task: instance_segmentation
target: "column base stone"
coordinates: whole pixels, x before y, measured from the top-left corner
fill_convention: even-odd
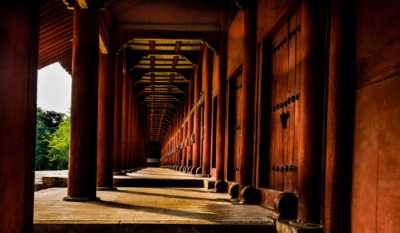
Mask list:
[[[254,187],[252,186],[245,186],[240,192],[239,196],[240,198],[240,202],[243,204],[260,204],[260,191]]]
[[[218,193],[226,193],[228,190],[228,183],[223,180],[217,180],[215,183],[215,191]]]

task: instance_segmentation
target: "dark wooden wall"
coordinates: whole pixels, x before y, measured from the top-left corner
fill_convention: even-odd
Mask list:
[[[400,168],[399,143],[396,143],[400,135],[398,119],[400,119],[400,55],[400,20],[399,22],[400,2],[392,0],[358,0],[352,1],[332,0],[326,5],[316,5],[322,1],[304,0],[258,0],[257,5],[256,41],[257,51],[257,65],[256,74],[251,81],[256,85],[254,96],[255,107],[254,156],[252,184],[261,190],[261,204],[271,208],[278,189],[294,192],[299,198],[299,217],[304,220],[325,224],[327,232],[397,232],[400,218],[400,195],[395,191],[400,183]],[[272,187],[271,180],[267,170],[271,169],[269,150],[262,146],[267,146],[271,137],[268,122],[271,88],[279,92],[275,84],[265,80],[266,70],[271,69],[266,63],[274,38],[290,16],[300,9],[301,15],[301,39],[305,41],[299,48],[299,53],[305,55],[298,61],[306,81],[302,82],[300,99],[304,97],[304,102],[295,107],[303,114],[299,119],[300,124],[294,131],[299,133],[298,147],[289,153],[297,153],[298,158],[292,161],[298,170],[297,179],[288,185],[289,189]],[[245,11],[239,10],[227,29],[227,52],[226,65],[226,77],[218,77],[226,79],[227,106],[225,131],[224,175],[226,180],[235,181],[232,171],[232,145],[234,137],[230,133],[230,128],[237,112],[228,110],[233,101],[232,82],[227,81],[237,76],[245,61]],[[215,72],[213,82],[213,97],[218,95],[218,84]],[[290,139],[287,144],[296,143]]]
[[[398,232],[400,223],[400,195],[398,191],[400,184],[400,146],[399,142],[400,134],[400,30],[400,5],[399,1],[391,0],[378,1],[370,0],[357,0],[356,5],[356,61],[357,83],[355,121],[353,169],[352,216],[352,232],[359,233],[367,233],[371,232],[386,233]]]

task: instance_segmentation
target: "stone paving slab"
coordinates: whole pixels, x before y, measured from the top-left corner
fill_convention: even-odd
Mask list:
[[[169,169],[165,168],[155,168],[151,167],[138,170],[134,172],[128,173],[124,176],[114,176],[114,185],[120,187],[204,187],[204,181],[208,178],[203,178]]]
[[[190,179],[203,180],[206,178],[199,177],[189,174],[184,173],[170,169],[166,168],[160,168],[148,167],[150,168],[146,168],[130,173],[126,174],[131,178],[135,178],[156,179],[184,179],[182,180]]]
[[[54,224],[156,224],[211,225],[245,225],[272,226],[272,221],[269,210],[259,206],[239,205],[232,205],[227,194],[210,193],[201,188],[120,188],[116,191],[98,191],[98,197],[102,200],[95,202],[66,202],[61,200],[66,194],[66,188],[52,188],[39,191],[35,193],[34,223],[39,225]]]

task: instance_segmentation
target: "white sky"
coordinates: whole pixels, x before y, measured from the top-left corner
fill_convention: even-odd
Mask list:
[[[58,62],[38,70],[38,79],[37,102],[37,106],[45,110],[49,110],[70,114],[71,94],[71,77]]]

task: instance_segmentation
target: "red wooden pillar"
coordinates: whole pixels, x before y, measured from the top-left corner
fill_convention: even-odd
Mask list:
[[[353,147],[353,135],[350,130],[354,128],[354,97],[355,93],[354,80],[356,76],[354,71],[355,53],[355,33],[354,7],[347,1],[343,0],[331,1],[330,34],[329,69],[328,84],[326,138],[325,182],[324,227],[327,233],[344,232],[351,232],[351,195]]]
[[[73,37],[72,76],[72,91],[71,114],[71,137],[69,166],[68,189],[68,196],[63,200],[80,201],[92,200],[96,198],[96,165],[97,143],[97,119],[98,77],[98,56],[99,50],[98,43],[99,39],[98,20],[98,9],[81,9],[77,8],[74,10]]]
[[[180,162],[180,166],[184,166],[183,153],[183,141],[184,135],[182,123],[183,121],[183,104],[182,104],[179,109],[179,142],[178,142],[180,146],[179,150],[180,158],[179,157]]]
[[[127,137],[126,132],[128,119],[127,118],[127,110],[128,105],[127,103],[128,91],[128,87],[127,80],[128,80],[125,56],[125,51],[123,51],[122,60],[122,84],[121,105],[121,138],[120,151],[121,165],[122,173],[126,168],[127,170]]]
[[[134,90],[133,79],[131,79],[132,93],[132,120],[132,125],[131,134],[132,140],[131,138],[132,144],[132,168],[137,167],[140,163],[140,151],[139,138],[136,136],[140,134],[140,130],[138,126],[137,115],[137,108],[135,95]]]
[[[203,145],[202,168],[202,176],[209,176],[210,172],[211,143],[211,132],[212,102],[212,73],[213,55],[211,50],[205,45],[203,53],[203,61],[202,74],[204,89],[204,138]]]
[[[187,136],[187,125],[185,121],[184,123],[184,119],[183,117],[182,134],[182,147],[183,145],[182,152],[183,153],[182,164],[183,166],[187,166],[186,162],[187,156],[186,138]],[[184,116],[184,114],[186,111],[183,111],[182,115]],[[185,110],[185,106],[184,109]]]
[[[131,79],[130,78],[131,92],[130,96],[131,100],[131,112],[130,117],[131,121],[130,136],[131,152],[130,150],[131,158],[131,167],[129,168],[134,168],[136,165],[138,161],[138,153],[137,155],[138,150],[137,139],[135,136],[137,132],[136,118],[135,116],[136,112],[136,108],[134,95],[134,91],[133,80]]]
[[[241,122],[242,128],[241,146],[242,150],[239,160],[239,179],[238,181],[241,188],[251,184],[252,176],[252,172],[251,167],[253,158],[252,153],[253,129],[252,131],[253,107],[253,100],[254,96],[253,94],[255,75],[255,58],[256,54],[255,47],[256,41],[255,37],[256,35],[255,31],[256,23],[256,1],[247,1],[248,4],[244,10],[244,44],[245,42],[244,54],[242,92],[243,97],[242,116]]]
[[[193,167],[196,168],[200,166],[199,155],[200,149],[199,151],[200,137],[200,125],[199,110],[197,104],[200,98],[200,86],[201,82],[200,78],[201,78],[199,75],[200,69],[199,65],[194,65],[194,101],[195,109],[193,117],[194,129],[195,141],[193,145],[192,144],[193,150]]]
[[[33,211],[33,191],[35,146],[36,92],[37,56],[38,52],[39,7],[39,1],[7,1],[2,3],[0,10],[0,47],[1,53],[0,62],[0,184],[2,188],[0,192],[0,232],[27,233],[32,233]]]
[[[192,117],[191,111],[193,106],[193,91],[194,93],[193,86],[193,80],[191,80],[189,84],[188,93],[188,106],[187,115],[188,119],[187,124],[188,124],[188,128],[187,139],[188,137],[187,146],[187,166],[192,166],[192,151],[191,136],[193,132],[193,128]]]
[[[121,108],[122,86],[122,54],[121,52],[116,55],[115,73],[114,80],[115,78],[114,93],[114,115],[113,119],[114,124],[113,133],[114,142],[113,147],[113,167],[115,172],[119,172],[121,169],[121,145],[120,147],[121,141]]]
[[[299,104],[299,117],[298,121],[303,126],[299,132],[299,138],[298,159],[298,177],[297,181],[298,185],[299,207],[298,216],[302,221],[319,223],[321,218],[322,178],[321,170],[322,158],[322,143],[321,139],[322,133],[322,122],[323,116],[322,112],[323,98],[315,98],[323,95],[323,88],[324,64],[325,49],[326,43],[323,37],[319,36],[326,33],[325,26],[326,12],[323,7],[324,1],[314,1],[310,0],[304,2],[301,8],[301,19],[303,24],[301,29],[304,48],[302,52],[304,59],[302,67],[304,77],[300,82],[301,90]]]
[[[113,63],[114,56],[107,54],[100,54],[99,65],[99,77],[98,110],[98,130],[97,153],[97,185],[98,189],[110,189],[113,185],[113,164],[112,166],[113,158],[113,107],[114,73],[114,61]]]
[[[218,106],[217,111],[216,148],[216,180],[221,184],[216,186],[216,192],[224,192],[226,189],[225,184],[221,183],[225,181],[224,174],[224,160],[225,138],[225,125],[226,103],[226,83],[227,71],[226,73],[227,65],[227,37],[226,32],[221,33],[220,47],[219,60],[219,75],[218,79],[219,89],[219,93],[217,97]]]
[[[127,76],[127,119],[126,138],[126,151],[127,161],[127,165],[126,169],[131,169],[132,167],[132,145],[131,141],[132,139],[131,135],[132,127],[132,88],[131,81],[130,77]]]

